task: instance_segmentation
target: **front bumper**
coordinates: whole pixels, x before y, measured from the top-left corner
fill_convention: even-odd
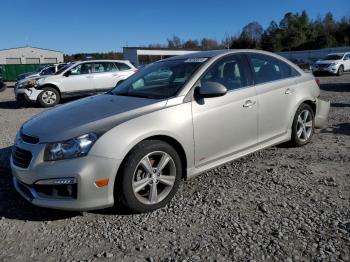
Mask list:
[[[19,88],[15,86],[14,90],[16,99],[18,101],[26,100],[24,101],[29,102],[33,102],[37,101],[37,99],[42,90],[38,90],[33,87],[31,88]]]
[[[330,101],[325,101],[317,98],[316,103],[315,123],[315,128],[321,129],[327,127],[327,124],[330,107]]]
[[[19,194],[28,201],[37,206],[56,209],[81,211],[99,209],[109,207],[114,204],[114,182],[117,171],[121,161],[114,159],[90,155],[80,158],[48,162],[43,161],[43,145],[39,144],[35,145],[30,145],[23,143],[18,147],[32,152],[33,156],[32,160],[27,168],[22,168],[15,165],[11,155],[11,166],[13,177],[14,187]],[[36,191],[36,186],[38,181],[50,179],[58,179],[61,178],[74,178],[77,183],[77,190],[75,198],[67,198],[43,197],[40,193]],[[108,186],[100,187],[95,186],[95,180],[109,178]]]
[[[324,73],[337,74],[339,66],[340,65],[333,65],[335,66],[322,67],[316,66],[318,67],[314,66],[312,68],[312,72],[315,73]]]

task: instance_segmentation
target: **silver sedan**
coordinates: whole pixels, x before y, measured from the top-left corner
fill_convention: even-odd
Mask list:
[[[188,179],[217,166],[270,146],[285,142],[295,146],[303,146],[311,141],[315,128],[323,128],[327,122],[329,103],[318,99],[320,92],[317,80],[287,60],[275,54],[253,50],[222,50],[197,53],[169,58],[146,67],[106,94],[86,98],[59,106],[35,116],[23,125],[17,134],[11,160],[15,189],[26,199],[37,206],[69,210],[88,210],[108,207],[119,201],[134,212],[148,212],[164,206],[173,198],[182,179]]]

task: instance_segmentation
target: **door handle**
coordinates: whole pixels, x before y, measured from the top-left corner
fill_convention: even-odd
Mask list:
[[[287,88],[285,92],[285,94],[288,94],[286,95],[291,94],[292,94],[294,90],[290,88]]]
[[[245,101],[246,102],[242,105],[244,106],[242,107],[249,108],[256,104],[256,102],[251,100],[249,100]]]

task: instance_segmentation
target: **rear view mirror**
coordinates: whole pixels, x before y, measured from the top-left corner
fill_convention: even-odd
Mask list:
[[[227,92],[227,88],[223,85],[217,82],[207,81],[208,82],[204,82],[199,89],[199,93],[201,97],[208,98],[213,97],[217,97],[225,95]]]

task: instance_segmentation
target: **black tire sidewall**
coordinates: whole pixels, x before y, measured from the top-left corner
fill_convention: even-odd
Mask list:
[[[313,136],[314,132],[314,114],[313,110],[310,105],[304,103],[302,104],[301,104],[296,112],[296,113],[293,120],[292,131],[292,139],[291,141],[293,145],[298,146],[302,146],[308,144],[311,140]],[[297,127],[298,117],[302,111],[307,110],[308,110],[312,117],[312,132],[309,138],[305,141],[301,141],[297,135]]]
[[[115,190],[118,190],[115,193],[115,197],[117,197],[125,207],[134,212],[139,213],[150,212],[154,210],[158,209],[166,205],[174,196],[179,186],[181,180],[182,174],[182,169],[181,160],[177,152],[172,146],[165,142],[158,140],[146,140],[137,145],[128,155],[123,163],[121,171],[118,175],[116,181]],[[156,151],[163,151],[167,153],[171,156],[174,161],[176,168],[176,178],[173,187],[167,197],[160,202],[156,204],[152,205],[148,205],[144,204],[138,200],[133,191],[132,183],[134,172],[139,162],[143,157],[149,153]]]
[[[39,94],[38,99],[39,104],[43,107],[52,107],[58,104],[60,100],[60,96],[59,92],[55,89],[50,87],[46,87],[42,89],[44,90]],[[55,103],[51,104],[47,104],[43,101],[42,96],[43,95],[45,91],[50,91],[55,93],[56,95],[56,99]]]
[[[343,74],[344,70],[344,69],[343,65],[341,65],[338,70],[338,76],[341,76]]]

